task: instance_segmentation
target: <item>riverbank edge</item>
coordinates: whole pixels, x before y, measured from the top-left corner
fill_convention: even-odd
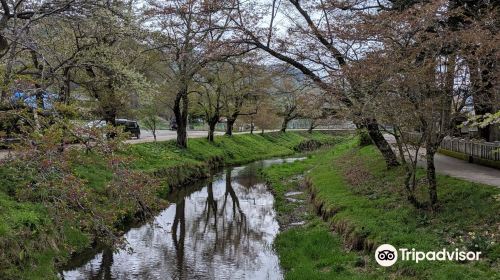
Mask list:
[[[169,150],[175,147],[174,141],[167,141],[155,143],[146,143],[129,146],[124,154],[139,161],[139,157],[142,148],[153,147],[163,149],[165,153],[179,153],[179,162],[166,167],[159,165],[154,168],[144,168],[144,165],[138,164],[136,168],[161,180],[164,185],[156,195],[163,196],[171,188],[181,187],[191,182],[208,177],[211,171],[224,166],[237,165],[268,158],[288,156],[301,152],[298,147],[305,149],[309,147],[314,148],[325,145],[329,145],[338,141],[338,136],[320,132],[309,133],[305,132],[299,132],[277,133],[273,132],[262,135],[235,135],[231,137],[217,135],[215,143],[209,143],[204,139],[190,139],[190,146],[187,151]],[[95,236],[90,235],[85,242],[76,247],[66,244],[50,244],[50,253],[39,252],[34,254],[41,259],[33,259],[18,267],[0,268],[0,276],[7,279],[20,279],[57,279],[56,274],[59,268],[63,266],[73,255],[83,251],[95,245]],[[125,211],[119,214],[115,226],[117,230],[134,221],[137,213]],[[256,153],[251,154],[247,157],[241,157],[236,150],[243,150],[250,140],[261,143],[260,150],[256,149]],[[21,247],[25,240],[13,240]],[[91,177],[89,177],[89,184],[94,184]],[[203,145],[203,153],[197,150]],[[81,232],[72,232],[72,234],[84,234]],[[93,175],[94,170],[87,170]],[[43,229],[37,228],[37,231],[44,231]],[[18,236],[26,237],[26,233]],[[184,160],[184,155],[190,160]],[[2,269],[10,270],[5,273]],[[100,184],[107,184],[107,182],[100,182]],[[16,238],[18,234],[12,234]]]
[[[382,270],[375,262],[371,255],[376,247],[391,240],[381,232],[372,231],[378,227],[371,225],[375,222],[368,208],[366,217],[351,214],[361,209],[354,209],[353,205],[342,200],[358,200],[357,196],[364,196],[350,192],[365,181],[380,181],[379,187],[388,182],[398,182],[402,174],[400,170],[381,171],[382,160],[372,147],[360,148],[356,138],[333,147],[327,155],[320,155],[318,159],[313,158],[304,166],[288,167],[282,166],[269,168],[263,172],[278,202],[284,199],[283,194],[294,189],[283,189],[288,179],[294,175],[293,170],[307,173],[303,181],[310,197],[309,204],[322,223],[312,217],[304,226],[287,229],[279,234],[274,244],[281,261],[285,263],[285,270],[290,273],[289,278],[298,279],[302,276],[309,275],[309,279],[323,278],[317,276],[332,270],[324,256],[317,256],[320,249],[316,245],[326,246],[327,240],[317,240],[317,243],[301,244],[307,235],[315,238],[315,234],[329,232],[329,237],[323,237],[334,243],[338,242],[336,249],[341,251],[346,255],[344,264],[332,264],[333,270],[339,270],[337,276],[340,280],[344,276],[350,279],[385,279],[389,277],[416,279],[445,279],[451,275],[466,280],[468,276],[477,279],[491,279],[498,271],[498,243],[489,252],[489,258],[476,264],[453,265],[432,263],[428,267],[406,263]],[[350,160],[360,155],[360,150],[369,150],[369,157],[374,157],[378,165],[375,169],[387,178],[382,179],[370,173],[376,173],[369,169],[360,171],[364,178],[346,178],[345,170],[338,166],[344,156]],[[482,194],[484,203],[498,201],[499,191],[493,187],[459,180],[446,176],[438,175],[438,181],[447,182],[457,187],[469,188],[480,188],[475,191]],[[304,247],[308,248],[303,254],[314,254],[314,260],[299,261],[297,254]],[[439,237],[422,236],[424,247],[439,239]],[[489,213],[493,215],[500,208],[498,203],[490,205]],[[429,215],[431,220],[433,215],[439,214],[409,209],[423,215]],[[320,267],[308,267],[307,261],[320,263]],[[451,192],[447,189],[441,191],[441,196],[449,196],[445,192]],[[402,209],[401,216],[407,215],[407,209]],[[283,211],[283,206],[278,205],[277,212]],[[369,160],[365,155],[361,155],[362,160]],[[340,192],[335,193],[335,188],[339,188]],[[450,227],[460,225],[460,221]],[[353,186],[352,180],[358,180]],[[359,207],[367,207],[361,203]],[[398,243],[406,243],[399,239]],[[414,246],[419,247],[418,241]],[[380,219],[387,218],[381,215]],[[498,240],[498,236],[492,239]],[[355,165],[353,160],[350,164]]]

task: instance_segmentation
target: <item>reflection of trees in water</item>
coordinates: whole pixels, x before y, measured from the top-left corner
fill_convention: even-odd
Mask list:
[[[262,238],[263,233],[258,230],[261,228],[249,229],[247,218],[241,204],[237,193],[233,187],[232,180],[232,169],[226,169],[225,182],[223,195],[216,197],[214,186],[212,180],[206,185],[206,196],[203,211],[197,215],[193,213],[184,214],[184,206],[176,208],[174,223],[172,227],[172,237],[173,239],[178,261],[181,261],[180,256],[184,257],[184,253],[178,251],[185,249],[179,247],[182,238],[186,238],[182,231],[178,234],[178,224],[181,224],[180,220],[188,219],[189,228],[190,247],[203,257],[203,261],[209,266],[217,265],[214,261],[214,256],[220,256],[223,260],[231,262],[237,267],[244,265],[249,269],[258,265],[258,255],[263,248],[264,244]],[[258,217],[252,217],[252,219],[260,219],[263,223],[265,220],[265,215],[270,215],[271,209],[262,209],[258,208]],[[185,274],[185,270],[182,274],[180,270],[184,269],[186,264],[178,264],[179,279]],[[248,196],[247,186],[238,188],[240,192],[244,192],[244,196]],[[263,243],[260,247],[255,245],[259,242]],[[178,205],[186,203],[184,199]],[[250,267],[248,260],[252,263]],[[216,270],[217,267],[210,267]]]
[[[203,211],[199,217],[194,217],[192,225],[192,232],[196,242],[201,242],[206,243],[208,239],[213,243],[206,249],[213,251],[203,255],[210,255],[216,252],[224,253],[227,247],[226,245],[232,246],[237,245],[246,238],[244,232],[247,232],[246,221],[246,217],[242,208],[238,197],[232,186],[231,179],[231,169],[228,169],[225,178],[225,188],[223,196],[217,199],[214,194],[213,182],[207,183],[207,195]],[[199,234],[202,228],[200,239],[196,238]]]
[[[177,271],[180,278],[182,278],[183,272],[184,261],[185,229],[185,199],[183,199],[176,204],[176,208],[174,220],[172,226],[172,238],[174,245],[176,253],[177,265]],[[178,227],[180,228],[178,237]]]
[[[255,175],[257,174],[259,169],[262,165],[262,164],[253,163],[240,170],[238,170],[237,174],[234,179],[236,180],[234,181],[248,189],[258,184],[263,182],[262,179]]]
[[[214,228],[217,228],[217,202],[214,198],[213,189],[213,180],[211,177],[210,181],[207,186],[207,198],[205,203],[205,207],[203,213],[205,213],[206,219],[205,218],[205,223],[203,231],[203,233],[205,233],[210,222],[210,217],[213,216],[214,222]]]
[[[226,173],[225,190],[223,206],[222,205],[221,214],[223,215],[225,214],[226,206],[226,204],[228,200],[228,196],[231,198],[233,205],[232,207],[233,219],[239,220],[240,224],[244,224],[246,220],[245,219],[245,215],[242,210],[241,207],[239,199],[236,194],[232,186],[232,179],[231,175],[232,169],[228,169]],[[239,219],[236,215],[237,211],[239,215]]]
[[[247,238],[249,232],[247,226],[246,217],[241,207],[239,199],[235,191],[232,186],[232,169],[228,168],[226,172],[225,189],[222,206],[218,214],[223,218],[220,228],[216,228],[216,232],[221,231],[222,233],[222,238],[218,238],[218,233],[214,242],[219,248],[218,252],[225,253],[227,246],[234,246],[235,252],[239,251],[240,246]],[[231,212],[231,219],[226,219],[228,212],[228,198],[230,198],[232,203]]]
[[[91,267],[89,270],[82,271],[82,276],[84,279],[95,280],[107,280],[112,279],[111,270],[113,263],[113,250],[107,248],[103,250],[101,257],[101,262],[100,262],[97,270],[92,269],[95,267]],[[61,275],[61,279],[65,279],[64,275]]]
[[[156,225],[148,224],[132,232],[132,236],[127,238],[137,255],[126,255],[122,252],[114,256],[112,250],[105,250],[100,257],[95,258],[91,265],[79,270],[82,279],[111,279],[111,268],[113,268],[115,278],[141,277],[155,279],[159,275],[174,279],[214,278],[218,276],[249,275],[276,262],[275,255],[264,253],[267,249],[267,237],[273,238],[275,233],[272,229],[275,221],[268,218],[274,214],[270,201],[273,197],[259,181],[255,179],[256,185],[243,185],[238,181],[242,170],[227,169],[222,180],[210,181],[202,190],[197,186],[192,188],[191,193],[173,192],[169,198],[177,203],[164,211],[156,220]],[[255,176],[254,171],[244,172],[247,177]],[[138,269],[132,272],[131,267]]]

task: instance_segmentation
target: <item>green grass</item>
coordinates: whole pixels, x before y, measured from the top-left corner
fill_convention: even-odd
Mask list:
[[[357,266],[364,261],[356,252],[347,252],[343,250],[342,239],[332,234],[326,225],[318,217],[308,223],[307,226],[300,228],[294,228],[281,233],[276,239],[274,244],[278,251],[282,268],[286,270],[286,279],[306,279],[310,280],[317,279],[372,279],[376,278],[371,272],[364,272]]]
[[[396,278],[423,279],[492,279],[499,276],[499,244],[498,227],[500,223],[500,189],[493,187],[469,182],[445,176],[438,175],[438,194],[440,201],[439,211],[417,210],[406,201],[403,186],[404,172],[402,168],[387,170],[381,156],[373,146],[358,148],[356,140],[350,140],[335,147],[328,152],[319,154],[301,163],[304,168],[287,165],[272,167],[264,171],[276,189],[278,211],[287,211],[286,206],[281,205],[279,194],[284,192],[287,185],[283,178],[292,176],[295,171],[303,173],[305,169],[309,170],[308,178],[316,195],[315,204],[322,204],[322,209],[331,216],[323,230],[323,240],[311,245],[305,236],[320,234],[322,227],[306,227],[279,234],[276,246],[284,267],[287,271],[286,279],[305,279],[300,276],[310,275],[307,279],[327,277],[317,263],[325,262],[329,263],[329,259],[340,252],[347,254],[344,248],[349,248],[363,246],[367,261],[363,269],[355,269],[350,259],[339,259],[337,266],[343,266],[347,273],[359,272],[367,273],[373,277],[386,277],[390,274]],[[480,250],[485,258],[479,262],[461,264],[453,262],[399,262],[390,268],[383,269],[376,264],[370,250],[383,243],[388,243],[398,247],[414,248],[421,251],[437,250],[444,248],[451,249]],[[294,250],[302,251],[305,246],[310,253],[298,261],[294,261]],[[328,253],[322,253],[327,239],[332,244],[339,244]],[[418,195],[421,200],[427,199],[424,184],[420,184]],[[338,235],[329,234],[328,226],[335,229]],[[330,269],[335,271],[335,266],[331,265]],[[424,173],[419,170],[419,178]]]
[[[44,206],[33,201],[22,201],[16,194],[21,187],[29,185],[32,179],[27,171],[19,170],[5,164],[0,167],[0,279],[55,279],[57,271],[56,262],[63,263],[69,258],[70,253],[89,247],[95,237],[84,229],[85,220],[78,224],[65,224],[63,228],[55,228],[52,219],[65,217],[52,217]],[[296,148],[305,141],[314,140],[325,144],[338,142],[340,138],[318,132],[310,133],[273,133],[261,135],[236,135],[231,137],[223,136],[216,137],[215,142],[210,144],[206,139],[189,139],[189,149],[184,150],[178,149],[173,141],[132,145],[128,146],[121,154],[129,158],[134,169],[156,176],[161,176],[166,186],[180,183],[185,179],[206,175],[213,163],[229,165],[245,163],[261,159],[296,154]],[[74,175],[85,181],[85,190],[99,198],[99,210],[106,216],[116,217],[118,227],[119,221],[133,214],[125,205],[117,205],[112,197],[107,196],[106,188],[114,176],[105,158],[95,153],[86,154],[82,151],[72,151],[69,164]],[[17,264],[8,260],[21,260],[22,264]]]
[[[44,206],[38,203],[28,202],[20,202],[5,193],[0,191],[0,265],[0,278],[4,279],[54,279],[57,272],[54,262],[60,260],[67,258],[71,252],[85,249],[91,245],[91,239],[89,235],[82,232],[77,225],[66,225],[63,230],[64,234],[62,235],[56,230],[49,214]],[[22,269],[16,265],[9,264],[10,260],[16,260],[25,261]]]
[[[176,164],[176,162],[185,162],[191,160],[205,160],[216,156],[223,157],[227,164],[236,164],[249,162],[271,156],[278,156],[287,155],[295,152],[294,148],[302,142],[310,139],[314,139],[323,142],[333,142],[332,136],[318,132],[313,132],[312,134],[304,133],[270,133],[262,135],[258,134],[247,134],[235,135],[231,137],[225,136],[219,136],[215,138],[215,142],[211,143],[202,138],[189,139],[187,150],[178,149],[173,141],[154,143],[147,143],[134,145],[130,147],[129,154],[136,156],[140,159],[138,166],[140,168],[154,168],[159,165],[170,164]],[[164,162],[165,159],[170,162]]]
[[[310,160],[303,161],[295,161],[291,163],[270,166],[264,170],[265,176],[268,181],[272,186],[272,190],[276,199],[274,204],[275,208],[280,215],[286,215],[290,214],[293,209],[293,205],[287,202],[285,198],[285,193],[293,190],[297,182],[293,180],[292,181],[288,180],[295,175],[302,174],[311,167]],[[312,158],[316,155],[311,155]]]
[[[223,164],[228,165],[242,164],[262,159],[290,155],[297,152],[296,148],[305,141],[315,140],[325,144],[332,144],[341,141],[341,137],[336,137],[320,132],[307,133],[303,132],[291,132],[287,133],[268,133],[263,135],[257,134],[249,134],[235,135],[231,137],[225,136],[217,136],[213,144],[203,138],[189,139],[188,149],[181,149],[176,146],[175,141],[152,142],[130,145],[122,154],[130,158],[135,169],[153,174],[158,173],[167,177],[167,183],[179,183],[181,178],[172,178],[177,177],[188,178],[199,173],[208,172],[209,167],[206,163],[212,160],[216,160]],[[87,181],[88,186],[98,191],[104,191],[107,184],[111,180],[113,175],[104,158],[94,153],[86,155],[79,155],[79,160],[73,163],[74,174],[78,177]],[[12,180],[21,180],[17,178],[9,178],[10,182],[1,183],[0,186],[12,185]],[[0,176],[3,172],[8,173],[7,167],[0,169]]]
[[[179,166],[184,167],[206,165],[207,162],[214,161],[228,165],[242,164],[266,158],[285,156],[290,155],[297,152],[296,149],[301,143],[312,139],[320,142],[324,144],[333,144],[341,138],[319,132],[307,133],[295,133],[270,133],[262,135],[258,134],[253,135],[249,134],[235,135],[231,137],[225,136],[219,136],[215,138],[215,142],[211,143],[202,138],[189,139],[188,145],[188,149],[180,149],[176,146],[174,141],[138,144],[130,146],[125,155],[131,156],[134,162],[133,166],[140,170],[153,173],[167,173],[172,168]],[[189,177],[189,173],[184,175]]]

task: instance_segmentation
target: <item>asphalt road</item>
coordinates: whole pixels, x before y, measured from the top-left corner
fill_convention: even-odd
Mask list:
[[[152,135],[151,131],[146,130],[142,130],[141,133],[141,138],[139,139],[135,139],[135,138],[127,140],[126,143],[134,144],[141,143],[149,142],[153,142],[154,140],[153,133]],[[176,139],[177,135],[176,136],[176,131],[168,130],[158,130],[156,134],[157,136],[157,141],[166,141]],[[206,131],[188,131],[188,138],[198,138],[207,137],[208,132]],[[216,130],[215,135],[220,135],[225,134],[222,132],[217,132]]]

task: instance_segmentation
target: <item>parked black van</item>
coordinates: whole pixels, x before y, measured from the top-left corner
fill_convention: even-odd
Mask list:
[[[128,132],[135,136],[138,140],[140,138],[140,134],[141,134],[139,125],[136,121],[124,119],[116,119],[115,123],[116,123],[117,126],[123,126],[125,132]]]

